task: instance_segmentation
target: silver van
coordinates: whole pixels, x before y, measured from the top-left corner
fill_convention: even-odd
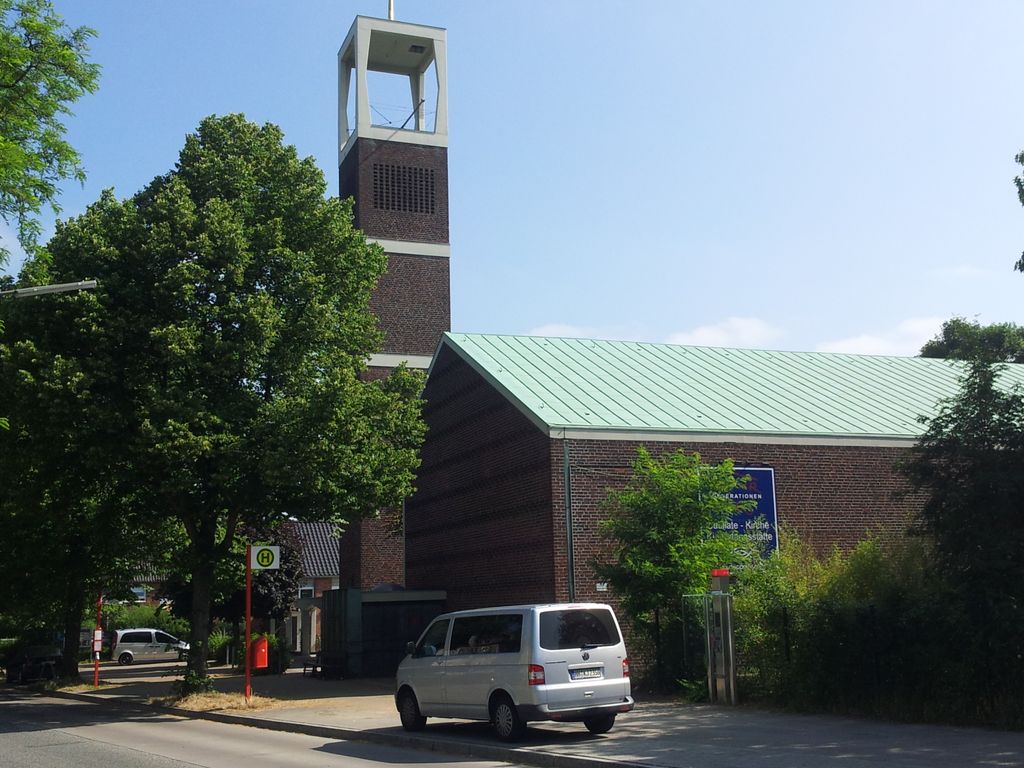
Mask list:
[[[131,628],[116,630],[113,635],[111,653],[120,665],[127,665],[139,661],[180,660],[187,657],[189,645],[173,636],[162,631],[150,628]]]
[[[633,710],[627,653],[614,612],[607,604],[572,604],[522,605],[453,612],[436,617],[416,642],[407,644],[407,655],[397,669],[395,701],[403,727],[411,732],[421,730],[430,716],[490,721],[500,739],[513,742],[522,736],[529,720],[582,721],[591,733],[605,733],[613,727],[617,714]]]

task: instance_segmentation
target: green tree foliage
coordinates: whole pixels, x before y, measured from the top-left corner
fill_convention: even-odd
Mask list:
[[[31,249],[40,231],[37,216],[47,204],[56,212],[59,181],[70,178],[85,180],[78,153],[65,139],[64,116],[70,114],[70,106],[83,95],[97,88],[99,66],[87,61],[88,42],[96,33],[87,27],[68,28],[48,0],[0,0],[0,218],[15,224],[20,242],[27,251]],[[0,247],[0,264],[4,263],[8,254]]]
[[[1024,206],[1024,177],[1019,175],[1015,177],[1014,181],[1020,203]],[[1016,271],[1024,272],[1024,253],[1016,263],[1015,266]],[[1024,151],[1016,155],[1015,160],[1018,164],[1024,166]]]
[[[940,333],[922,346],[921,357],[965,360],[982,359],[992,362],[1004,362],[1019,363],[1024,362],[1024,328],[1013,323],[999,323],[983,326],[976,322],[957,317],[944,322]]]
[[[257,570],[253,572],[252,615],[258,618],[274,619],[282,623],[289,614],[303,578],[302,563],[302,543],[293,526],[284,524],[262,527],[242,526],[236,536],[232,556],[224,559],[218,564],[211,596],[211,618],[229,622],[235,626],[244,618],[245,602],[245,550],[247,544],[274,544],[280,546],[280,568],[270,570]],[[190,573],[175,570],[164,583],[159,595],[171,602],[173,615],[188,618],[192,612],[192,586]]]
[[[192,584],[190,679],[205,679],[211,600],[218,564],[234,555],[235,539],[243,525],[272,528],[288,518],[344,522],[399,503],[410,492],[424,430],[419,416],[421,377],[401,368],[380,382],[363,380],[367,358],[380,347],[381,336],[368,309],[370,293],[387,265],[385,253],[352,227],[350,203],[325,198],[326,183],[311,158],[300,159],[276,126],[250,124],[240,115],[206,118],[186,141],[175,168],[124,202],[107,192],[81,216],[60,225],[46,252],[27,265],[56,277],[87,274],[99,280],[99,291],[66,305],[73,320],[67,331],[37,340],[57,351],[71,373],[61,386],[80,393],[96,413],[81,428],[80,440],[92,444],[101,482],[111,476],[125,506],[179,525],[187,545],[181,558]]]
[[[170,532],[160,516],[140,507],[122,441],[122,415],[111,408],[111,398],[118,398],[117,373],[104,373],[103,366],[110,359],[97,347],[98,357],[89,356],[96,329],[89,317],[95,308],[95,298],[82,294],[66,294],[47,298],[0,302],[0,310],[7,321],[7,334],[0,345],[0,389],[4,394],[4,407],[9,410],[11,429],[0,433],[0,577],[0,612],[27,628],[42,626],[62,628],[65,637],[63,677],[77,676],[78,634],[83,610],[94,601],[99,590],[108,594],[126,591],[141,563],[151,561],[153,550]],[[48,259],[41,255],[27,265],[22,276],[32,283],[47,283],[51,274]]]
[[[662,640],[664,625],[679,621],[681,595],[707,592],[711,569],[743,563],[750,556],[743,552],[746,541],[738,535],[714,531],[727,523],[735,512],[752,509],[752,502],[735,503],[726,494],[744,486],[745,480],[735,478],[731,459],[716,465],[704,464],[699,454],[678,451],[658,460],[641,446],[626,488],[609,492],[605,507],[610,516],[600,523],[600,530],[610,543],[610,559],[592,564],[597,575],[612,586],[639,633],[653,643],[659,685],[675,677],[675,669],[667,675]]]
[[[925,496],[917,527],[933,543],[936,560],[963,607],[967,619],[977,631],[974,649],[980,673],[1005,681],[1009,670],[1015,670],[1017,684],[1024,686],[1024,571],[1024,528],[1020,523],[1024,515],[1024,474],[1019,470],[1024,463],[1024,392],[999,386],[998,379],[1002,366],[978,359],[969,363],[958,394],[941,405],[937,414],[926,422],[925,432],[903,469],[913,487]]]

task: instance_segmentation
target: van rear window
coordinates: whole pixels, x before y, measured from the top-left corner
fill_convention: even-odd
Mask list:
[[[610,610],[606,609],[569,609],[548,611],[540,613],[540,646],[548,650],[556,650],[594,646],[617,645],[620,641],[618,630]]]

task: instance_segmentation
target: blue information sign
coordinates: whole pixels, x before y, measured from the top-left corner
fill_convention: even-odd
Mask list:
[[[755,501],[755,506],[751,511],[734,514],[728,529],[745,535],[751,540],[751,550],[760,550],[763,556],[767,556],[779,547],[775,498],[774,469],[765,467],[734,467],[736,477],[749,476],[745,488],[738,488],[728,494],[729,498],[739,502]]]

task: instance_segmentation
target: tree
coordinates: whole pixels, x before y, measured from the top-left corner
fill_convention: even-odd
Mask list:
[[[274,125],[256,126],[239,115],[206,118],[186,141],[175,167],[129,200],[119,201],[108,191],[80,217],[59,225],[47,251],[32,262],[48,262],[51,274],[90,274],[100,286],[74,319],[75,343],[52,337],[49,342],[84,372],[101,425],[118,424],[97,454],[130,479],[131,506],[177,522],[186,540],[184,562],[193,583],[188,684],[205,684],[211,600],[216,565],[229,556],[241,526],[274,527],[289,518],[345,522],[400,503],[410,492],[424,430],[420,417],[421,377],[402,368],[377,383],[362,379],[369,356],[380,347],[381,335],[369,310],[369,295],[386,266],[386,254],[352,227],[350,203],[325,198],[326,185],[312,158],[300,159]]]
[[[943,323],[941,332],[923,346],[920,353],[922,357],[964,360],[983,359],[993,362],[1006,362],[1019,363],[1024,362],[1024,327],[1008,322],[982,326],[975,321],[969,321],[964,318],[955,317]]]
[[[1020,203],[1024,206],[1024,178],[1019,175],[1015,177],[1014,181]],[[1016,271],[1024,272],[1024,253],[1016,263],[1015,266]],[[1024,151],[1015,155],[1015,161],[1024,167]]]
[[[1017,693],[1024,681],[1020,660],[1024,654],[1024,531],[1020,524],[1024,510],[1024,476],[1019,469],[1024,463],[1024,392],[999,385],[999,372],[1003,368],[984,359],[968,362],[958,394],[942,403],[933,418],[921,420],[927,428],[902,469],[914,490],[925,498],[914,530],[926,536],[933,546],[939,576],[959,598],[966,629],[964,654],[975,654],[975,670],[981,680],[1017,685]]]
[[[65,139],[64,116],[70,114],[70,104],[97,88],[99,67],[87,61],[89,40],[97,33],[88,27],[68,28],[48,0],[0,0],[0,217],[16,226],[19,242],[29,252],[41,229],[36,217],[47,203],[55,213],[60,210],[56,202],[59,181],[70,178],[85,180],[79,154]],[[0,265],[4,264],[9,253],[0,247]]]
[[[681,595],[706,592],[711,568],[740,564],[750,557],[742,552],[747,543],[741,536],[720,531],[735,512],[752,510],[753,502],[735,502],[726,495],[732,490],[745,487],[745,479],[735,477],[731,459],[716,465],[703,464],[699,453],[688,454],[680,449],[660,460],[653,457],[641,446],[626,488],[609,493],[605,505],[610,517],[600,522],[600,530],[611,544],[611,560],[594,562],[595,573],[612,586],[638,630],[653,641],[659,680],[663,675],[662,632],[663,614],[677,612]]]
[[[0,344],[0,385],[12,429],[0,433],[0,578],[0,613],[16,617],[24,628],[61,628],[64,638],[62,677],[78,676],[78,639],[84,608],[100,592],[126,591],[141,563],[152,562],[164,538],[172,533],[168,522],[140,504],[122,446],[122,416],[108,406],[122,396],[115,375],[102,375],[103,357],[89,357],[97,328],[91,319],[96,307],[94,298],[84,293],[48,297],[44,305],[34,299],[0,302],[2,317],[8,321],[7,333]],[[45,255],[40,253],[23,269],[22,278],[29,283],[47,283],[54,274]]]

